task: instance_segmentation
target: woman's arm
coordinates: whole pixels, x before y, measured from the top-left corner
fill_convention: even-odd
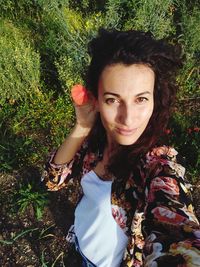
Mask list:
[[[92,128],[95,121],[96,116],[96,112],[94,100],[91,97],[87,104],[80,106],[74,104],[76,115],[76,123],[70,134],[67,137],[57,151],[52,154],[49,161],[47,163],[45,169],[42,176],[42,180],[44,180],[49,190],[54,191],[58,190],[66,186],[69,180],[73,175],[73,169],[77,172],[81,173],[81,169],[83,157],[87,152],[87,142],[84,142]]]
[[[96,116],[96,114],[95,99],[90,95],[92,94],[87,94],[89,95],[89,99],[87,103],[81,106],[74,103],[73,102],[74,106],[76,115],[76,123],[70,134],[68,136],[63,143],[59,148],[56,153],[53,160],[55,164],[61,164],[70,162],[72,160],[76,153],[80,148],[80,147],[84,140],[88,135],[90,131],[93,126]]]
[[[90,128],[84,128],[80,126],[82,125],[76,124],[69,135],[58,149],[54,157],[53,162],[56,164],[62,164],[69,163],[74,157],[77,152],[80,148],[84,140],[88,135],[90,131]]]

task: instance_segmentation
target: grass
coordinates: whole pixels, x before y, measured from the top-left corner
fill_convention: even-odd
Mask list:
[[[42,217],[44,208],[48,203],[48,199],[47,196],[48,196],[47,192],[43,192],[45,191],[40,189],[42,188],[37,189],[37,191],[34,190],[32,185],[29,182],[28,185],[21,185],[18,191],[17,193],[16,191],[16,202],[19,209],[19,212],[23,213],[29,208],[33,208],[35,215],[35,216],[39,221]]]

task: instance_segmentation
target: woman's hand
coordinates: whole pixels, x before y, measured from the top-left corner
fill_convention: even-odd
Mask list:
[[[81,105],[77,105],[77,104],[73,102],[74,108],[75,106],[76,120],[76,125],[77,125],[82,128],[88,129],[89,130],[93,127],[96,117],[97,112],[96,105],[96,99],[90,94],[92,93],[88,93],[88,96],[89,98],[86,104]]]
[[[80,105],[77,105],[74,101],[73,104],[75,108],[76,116],[76,123],[70,133],[59,148],[58,149],[53,159],[53,163],[56,164],[65,164],[70,162],[74,157],[77,152],[80,148],[84,140],[88,135],[90,131],[93,126],[96,116],[97,112],[96,109],[95,98],[89,93],[88,97],[88,101],[84,104]]]

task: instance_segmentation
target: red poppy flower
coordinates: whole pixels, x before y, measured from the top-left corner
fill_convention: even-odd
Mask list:
[[[83,85],[77,84],[73,86],[71,90],[71,96],[73,100],[76,104],[80,106],[81,105],[83,105],[87,103],[88,101],[88,94],[87,90]]]

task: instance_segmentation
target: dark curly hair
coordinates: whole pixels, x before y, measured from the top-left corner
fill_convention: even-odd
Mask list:
[[[89,44],[89,53],[91,57],[91,61],[86,74],[86,86],[93,94],[97,99],[98,95],[98,84],[101,73],[106,66],[118,63],[127,65],[136,64],[143,64],[148,66],[154,71],[155,75],[154,102],[154,108],[153,113],[145,130],[138,140],[134,144],[127,146],[119,145],[119,151],[115,155],[110,163],[109,169],[115,174],[116,172],[122,179],[122,176],[127,177],[127,173],[131,170],[133,166],[141,156],[154,146],[158,144],[159,139],[164,131],[168,122],[171,108],[174,102],[177,89],[176,80],[176,70],[181,66],[180,53],[180,49],[176,49],[176,47],[167,43],[165,40],[156,40],[150,32],[146,32],[133,30],[126,31],[110,30],[100,29],[97,37],[91,40]],[[94,149],[103,150],[106,143],[106,133],[99,116],[92,130],[89,140],[90,146]]]

